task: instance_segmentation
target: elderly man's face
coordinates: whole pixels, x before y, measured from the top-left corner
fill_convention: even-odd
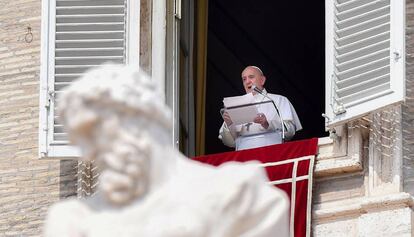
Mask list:
[[[253,85],[262,90],[265,82],[265,77],[256,69],[252,67],[248,67],[242,71],[242,80],[244,88],[247,94],[253,91]],[[254,92],[253,92],[254,94],[256,93]]]

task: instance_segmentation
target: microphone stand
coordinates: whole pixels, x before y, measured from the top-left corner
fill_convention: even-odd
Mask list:
[[[281,121],[282,125],[282,143],[284,143],[285,139],[285,126],[284,121],[279,109],[273,100],[268,96],[261,91],[263,90],[261,90],[254,85],[253,86],[253,90],[258,93],[260,94],[271,101]]]

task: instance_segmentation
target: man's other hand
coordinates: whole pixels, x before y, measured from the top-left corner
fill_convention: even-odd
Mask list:
[[[223,114],[223,118],[227,126],[231,126],[233,123],[230,117],[230,116],[226,110]]]
[[[254,119],[253,122],[263,125],[261,126],[266,129],[269,127],[269,124],[266,117],[263,113],[259,113]]]

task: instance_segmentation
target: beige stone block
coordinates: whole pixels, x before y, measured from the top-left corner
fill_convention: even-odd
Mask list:
[[[16,83],[14,84],[3,84],[0,88],[0,93],[7,92],[13,90],[21,89],[21,85]]]
[[[36,88],[37,89],[38,89],[39,83],[38,81],[29,81],[21,83],[22,86],[35,86]],[[38,91],[35,92],[38,93]]]
[[[17,187],[17,183],[15,182],[11,182],[7,183],[1,183],[0,185],[0,189],[4,189]]]
[[[17,224],[13,225],[13,229],[17,231],[18,230],[19,230],[21,234],[21,231],[27,228],[29,226],[25,223],[21,223],[23,224]],[[16,223],[18,223],[22,221],[24,221],[24,219],[22,220],[16,220]]]
[[[39,69],[36,67],[25,67],[21,68],[20,72],[27,72],[31,73],[38,72]]]
[[[33,187],[34,181],[35,180],[23,180],[18,182],[18,186],[22,188],[27,187]]]
[[[10,133],[12,134],[8,134],[7,136],[2,136],[1,140],[0,141],[15,140],[17,137],[18,139],[19,134],[17,133]]]
[[[31,58],[29,59],[23,59],[17,64],[12,62],[8,64],[3,64],[3,66],[5,70],[20,69],[24,67],[33,67],[37,65],[36,61],[33,61],[33,60],[30,55],[25,57],[29,57]]]
[[[18,212],[20,211],[19,208],[18,204],[20,200],[18,201],[12,202],[8,202],[2,203],[0,202],[1,207],[2,205],[2,212],[3,212],[7,214],[7,212],[11,212],[9,213],[8,214],[13,218],[14,218],[21,213]],[[15,220],[11,220],[11,222],[15,222]]]
[[[13,237],[21,235],[20,234],[20,232],[18,231],[6,231],[5,234],[5,236],[13,236]]]
[[[34,192],[39,193],[49,193],[52,189],[51,187],[47,186],[40,186],[38,187],[32,187],[34,188]]]
[[[4,77],[6,78],[2,81],[5,83],[23,83],[23,82],[28,80],[22,77],[26,76],[31,78],[33,77],[38,78],[38,73],[29,72],[27,73],[20,72],[16,74],[15,74],[12,76]]]
[[[312,236],[319,237],[328,237],[326,236],[333,237],[346,237],[357,236],[357,220],[356,220],[352,218],[342,218],[331,222],[321,223],[317,223],[313,226],[312,231]]]
[[[36,148],[38,144],[35,142],[28,142],[24,143],[20,143],[18,147],[19,150],[24,149]]]
[[[60,172],[59,170],[49,170],[46,172],[38,172],[33,174],[33,178],[36,179],[41,179],[47,177],[54,177],[59,176]],[[49,181],[49,178],[48,179]]]
[[[5,195],[19,195],[20,188],[14,187],[16,188],[5,188],[5,189],[0,187],[0,196]]]
[[[30,119],[26,119],[21,121],[20,122],[21,125],[28,124],[38,124],[38,117],[36,116],[31,116]],[[37,102],[35,102],[36,108],[37,106]]]
[[[36,145],[36,147],[29,149],[20,150],[15,153],[16,160],[17,159],[23,159],[27,160],[36,159],[38,158],[37,147]],[[33,138],[33,140],[37,145],[37,140]]]
[[[20,181],[31,180],[33,178],[32,175],[23,176],[18,173],[14,173],[16,174],[5,174],[8,176],[2,176],[1,179],[1,183],[5,183],[16,182],[16,183]]]
[[[24,141],[18,140],[5,140],[4,139],[3,144],[8,145],[13,145],[15,146],[13,148],[17,150],[17,147],[14,145],[19,145],[18,144]]]
[[[0,235],[3,235],[1,236],[5,235],[5,232],[9,230],[11,227],[10,225],[0,225]]]
[[[20,120],[24,119],[31,118],[31,114],[27,113],[20,113],[18,114],[11,114],[5,118],[4,118],[0,120],[2,123],[5,122],[9,122],[10,120],[13,121]]]
[[[16,65],[21,65],[25,60],[28,61],[32,59],[32,57],[28,55],[21,55],[19,56],[18,56],[10,58],[0,59],[0,64],[4,66],[5,65],[13,64]]]
[[[5,52],[0,53],[0,59],[12,57],[14,56],[14,53],[9,51],[5,51]]]
[[[38,219],[33,221],[28,222],[28,225],[33,226],[43,226],[44,222],[44,220],[42,219]]]
[[[410,237],[412,236],[411,211],[409,207],[406,208],[369,213],[364,214],[360,217],[358,222],[359,226],[358,231],[358,236],[364,236],[368,237],[373,236],[389,236]]]
[[[41,165],[26,167],[21,167],[19,168],[19,172],[22,171],[46,171],[50,168],[49,167],[46,163],[46,165]]]
[[[31,54],[40,54],[41,52],[40,53],[40,48],[38,47],[33,47],[29,48],[23,48],[19,50],[17,50],[13,53],[18,56],[20,55]],[[1,53],[0,56],[1,58]]]
[[[5,84],[8,83],[8,84],[12,83],[15,84],[19,84],[19,85],[25,82],[33,80],[35,78],[35,74],[24,73],[20,73],[22,74],[16,75],[16,76],[12,78],[8,78],[5,80]]]
[[[20,95],[12,96],[14,97],[10,98],[10,102],[11,101],[15,102],[14,101],[24,100],[28,100],[28,102],[34,102],[31,100],[37,99],[37,95],[32,95],[28,94],[30,95]]]
[[[36,237],[41,237],[42,235],[38,233],[42,233],[38,230],[35,230],[31,231],[27,230],[29,231],[24,231],[21,233],[25,236]]]
[[[9,98],[15,96],[23,94],[25,92],[21,89],[17,90],[11,90],[3,92],[0,93],[0,97],[5,97]]]
[[[13,167],[12,168],[4,167],[2,166],[4,166],[1,162],[0,164],[0,176],[2,176],[8,174],[16,174],[17,170],[18,172],[17,168]]]
[[[348,200],[352,198],[357,198],[363,196],[365,191],[364,180],[364,176],[361,174],[356,175],[352,174],[350,175],[346,175],[321,179],[317,179],[315,186],[313,197],[313,203],[325,203],[342,200]]]
[[[29,22],[36,22],[41,20],[40,14],[37,15],[39,16],[32,17],[21,19],[19,21],[20,23]],[[36,11],[39,13],[40,13],[40,11]]]
[[[18,149],[14,146],[9,146],[3,150],[0,150],[0,160],[2,160],[9,163],[11,162],[10,160],[13,156],[14,158],[15,150],[17,150]],[[3,144],[7,143],[4,141],[2,141]],[[9,164],[8,166],[5,168],[8,168]]]

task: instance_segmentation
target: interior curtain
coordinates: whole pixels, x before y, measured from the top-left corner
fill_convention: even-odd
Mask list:
[[[208,15],[208,0],[197,0],[196,13],[196,58],[195,66],[196,78],[195,82],[196,86],[196,155],[204,155],[205,151],[205,117],[206,89],[206,77],[207,55],[207,37]]]

